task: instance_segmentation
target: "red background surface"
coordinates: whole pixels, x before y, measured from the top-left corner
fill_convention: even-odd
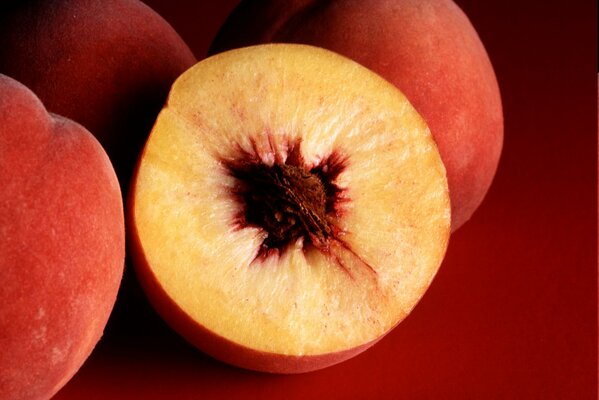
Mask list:
[[[127,270],[116,307],[103,338],[89,360],[55,399],[208,399],[215,398],[358,399],[363,398],[454,399],[597,399],[597,1],[547,1],[461,0],[456,2],[463,8],[482,37],[496,70],[504,101],[505,125],[504,150],[496,178],[486,199],[471,221],[452,236],[447,256],[431,288],[411,315],[375,347],[352,360],[321,371],[291,376],[262,374],[230,367],[212,359],[189,346],[157,317],[141,293],[131,269]],[[146,1],[176,28],[199,58],[203,57],[216,31],[237,1],[151,0]]]

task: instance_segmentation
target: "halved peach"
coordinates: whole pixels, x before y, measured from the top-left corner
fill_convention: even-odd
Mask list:
[[[135,266],[149,298],[163,318],[192,343],[214,357],[242,367],[273,372],[301,372],[320,368],[342,361],[369,347],[407,316],[428,287],[443,258],[450,231],[450,206],[445,170],[427,126],[405,97],[391,84],[353,61],[326,50],[300,45],[263,45],[226,52],[198,63],[177,80],[140,157],[128,204]]]

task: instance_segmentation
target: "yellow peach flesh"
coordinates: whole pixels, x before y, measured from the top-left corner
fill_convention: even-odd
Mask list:
[[[389,83],[357,64],[328,51],[300,45],[266,45],[227,52],[201,62],[178,79],[143,151],[133,188],[134,205],[132,218],[141,250],[152,273],[170,298],[191,318],[210,331],[237,344],[263,352],[288,355],[318,355],[350,349],[372,341],[389,331],[411,311],[434,277],[446,249],[450,226],[450,207],[444,167],[428,128],[403,95]],[[273,164],[274,152],[286,156],[288,143],[300,140],[301,154],[310,167],[335,151],[347,157],[347,165],[335,183],[347,190],[348,204],[336,223],[345,233],[342,239],[357,255],[340,249],[339,260],[314,248],[302,249],[301,241],[282,255],[255,259],[266,233],[257,227],[236,227],[234,220],[239,208],[230,193],[237,183],[221,162],[235,156],[238,146],[248,152],[256,151],[265,164]]]

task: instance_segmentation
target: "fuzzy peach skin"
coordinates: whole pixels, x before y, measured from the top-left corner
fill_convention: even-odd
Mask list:
[[[462,10],[452,0],[292,0],[285,2],[274,0],[244,0],[230,16],[213,42],[210,53],[214,54],[226,50],[258,43],[283,42],[310,44],[326,48],[351,58],[379,74],[397,86],[407,97],[427,122],[436,141],[447,171],[452,207],[452,231],[456,230],[468,220],[481,203],[492,182],[499,161],[503,139],[503,114],[498,84],[489,58],[475,30]]]
[[[197,61],[188,47],[170,25],[154,11],[138,0],[25,0],[14,4],[0,14],[0,72],[20,81],[37,94],[50,112],[60,114],[81,124],[95,135],[107,152],[125,189],[139,151],[145,140],[175,78]]]
[[[81,126],[67,119],[48,113],[38,98],[23,85],[0,74],[0,202],[0,386],[0,399],[47,399],[59,390],[81,366],[100,338],[115,301],[124,266],[124,220],[121,194],[116,176],[107,156],[95,138]]]

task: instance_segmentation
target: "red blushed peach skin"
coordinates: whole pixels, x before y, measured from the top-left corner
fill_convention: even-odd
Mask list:
[[[292,0],[284,2],[276,0],[247,0],[241,2],[225,23],[212,44],[210,53],[262,43],[300,43],[322,47],[351,58],[384,77],[402,91],[426,121],[437,144],[446,168],[452,205],[452,232],[463,225],[480,205],[492,182],[500,157],[503,139],[503,118],[500,94],[494,71],[485,49],[474,28],[462,10],[452,0],[365,0],[359,1],[337,0]]]
[[[167,294],[148,265],[134,228],[128,236],[129,248],[135,264],[137,275],[152,305],[161,317],[174,329],[190,343],[207,354],[226,363],[240,367],[264,372],[281,373],[302,373],[320,369],[339,363],[353,357],[366,350],[380,340],[381,337],[369,343],[344,351],[319,355],[303,356],[295,356],[264,352],[252,349],[229,340],[207,329],[184,312]],[[129,221],[130,225],[134,227],[133,221]],[[134,200],[130,202],[134,207]]]
[[[50,398],[74,375],[89,355],[101,336],[116,299],[124,264],[124,221],[121,194],[116,176],[107,156],[95,138],[81,126],[67,119],[48,113],[34,94],[23,85],[0,74],[0,362],[0,399],[35,400]]]
[[[35,1],[29,0],[15,3],[0,14],[0,72],[21,82],[35,92],[49,111],[71,119],[83,125],[99,140],[111,159],[123,188],[127,187],[137,156],[167,95],[172,82],[184,71],[196,62],[195,57],[180,37],[166,21],[146,5],[137,0],[69,0]]]

